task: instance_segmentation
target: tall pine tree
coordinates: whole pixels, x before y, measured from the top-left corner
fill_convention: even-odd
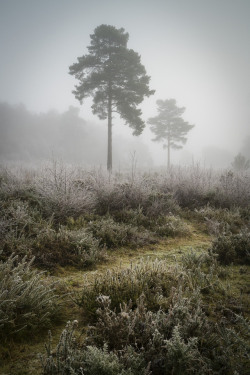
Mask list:
[[[150,77],[146,75],[145,67],[141,64],[140,57],[134,50],[126,48],[129,36],[123,28],[119,29],[109,25],[100,25],[94,30],[94,34],[90,35],[91,43],[87,48],[89,53],[78,58],[78,62],[70,66],[70,74],[75,76],[79,80],[79,84],[75,86],[74,95],[81,102],[89,96],[93,97],[92,113],[97,115],[101,119],[108,119],[108,139],[107,170],[112,171],[112,115],[115,111],[133,130],[133,135],[140,135],[145,126],[141,116],[141,111],[137,106],[143,101],[144,97],[152,95],[154,91],[149,89],[149,83]]]
[[[180,143],[184,144],[187,140],[186,135],[194,126],[183,120],[181,116],[182,116],[185,110],[185,107],[180,108],[176,106],[176,100],[174,99],[164,100],[157,100],[158,110],[158,115],[149,119],[148,122],[151,126],[150,129],[155,135],[153,141],[157,141],[164,142],[163,147],[168,149],[168,169],[170,166],[170,152],[171,148],[178,149],[184,147]]]

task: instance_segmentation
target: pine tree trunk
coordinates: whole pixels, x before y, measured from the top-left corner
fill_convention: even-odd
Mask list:
[[[110,173],[112,170],[112,101],[111,94],[109,94],[108,103],[108,145],[107,164],[107,169]]]
[[[170,138],[168,138],[168,143],[167,147],[168,151],[168,161],[167,168],[170,169]]]

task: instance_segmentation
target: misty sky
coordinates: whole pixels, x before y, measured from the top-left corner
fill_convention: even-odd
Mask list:
[[[185,150],[198,158],[205,146],[213,146],[227,150],[235,154],[241,149],[244,138],[250,133],[250,0],[86,0],[0,0],[0,44],[1,52],[0,75],[0,101],[14,104],[23,103],[30,111],[45,112],[53,108],[61,112],[67,110],[70,105],[80,106],[71,92],[77,82],[68,73],[68,66],[75,62],[77,57],[86,53],[90,40],[89,36],[99,24],[109,24],[119,28],[123,26],[130,36],[128,45],[141,55],[141,60],[151,78],[150,87],[156,90],[155,95],[145,100],[142,106],[144,119],[156,115],[156,100],[173,98],[177,99],[177,105],[186,107],[185,119],[196,126],[188,136],[188,141]],[[91,101],[87,100],[81,108],[81,116],[86,120],[90,120],[105,126],[105,122],[92,115],[90,109]],[[114,132],[131,133],[118,118],[115,122]],[[141,138],[145,141],[153,136],[147,130]],[[152,150],[162,149],[160,145],[150,144]]]

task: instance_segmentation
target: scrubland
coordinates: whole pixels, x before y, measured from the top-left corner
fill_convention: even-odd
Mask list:
[[[10,168],[2,166],[0,170],[0,346],[1,374],[75,374],[94,375],[233,374],[247,374],[249,369],[249,288],[250,232],[250,174],[241,172],[204,170],[198,166],[150,172],[131,171],[107,173],[101,169],[86,170],[68,167],[56,161],[40,169]]]

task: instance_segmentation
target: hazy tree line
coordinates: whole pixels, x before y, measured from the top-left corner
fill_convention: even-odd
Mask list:
[[[70,163],[79,163],[83,165],[106,165],[106,158],[107,146],[105,140],[107,136],[106,126],[87,122],[79,116],[79,108],[71,107],[63,113],[59,113],[54,110],[44,113],[39,114],[28,111],[24,105],[19,105],[13,106],[9,104],[0,102],[0,162],[16,161],[27,162],[41,162],[49,159],[53,157],[60,158],[64,161]],[[132,158],[136,157],[138,166],[150,166],[153,162],[148,148],[137,137],[123,138],[117,136],[113,145],[114,150],[116,167],[131,166]],[[221,150],[211,146],[203,149],[203,156],[207,166],[227,167],[233,167],[234,159],[235,155],[229,151]],[[246,158],[245,162],[250,159],[250,137],[246,137],[238,153]],[[166,164],[165,159],[162,164]]]
[[[24,105],[13,106],[6,103],[0,103],[0,158],[1,162],[15,161],[28,162],[41,162],[50,158],[59,158],[68,163],[79,163],[87,165],[97,165],[106,164],[106,142],[103,141],[107,136],[105,126],[87,122],[79,116],[79,109],[71,106],[65,113],[59,113],[54,110],[39,114],[28,111]],[[136,155],[139,163],[150,165],[152,161],[149,153],[147,147],[136,138],[133,137],[130,143],[126,138],[118,137],[114,146],[114,152],[116,160],[116,165],[129,166],[131,162],[131,155],[136,149]]]

